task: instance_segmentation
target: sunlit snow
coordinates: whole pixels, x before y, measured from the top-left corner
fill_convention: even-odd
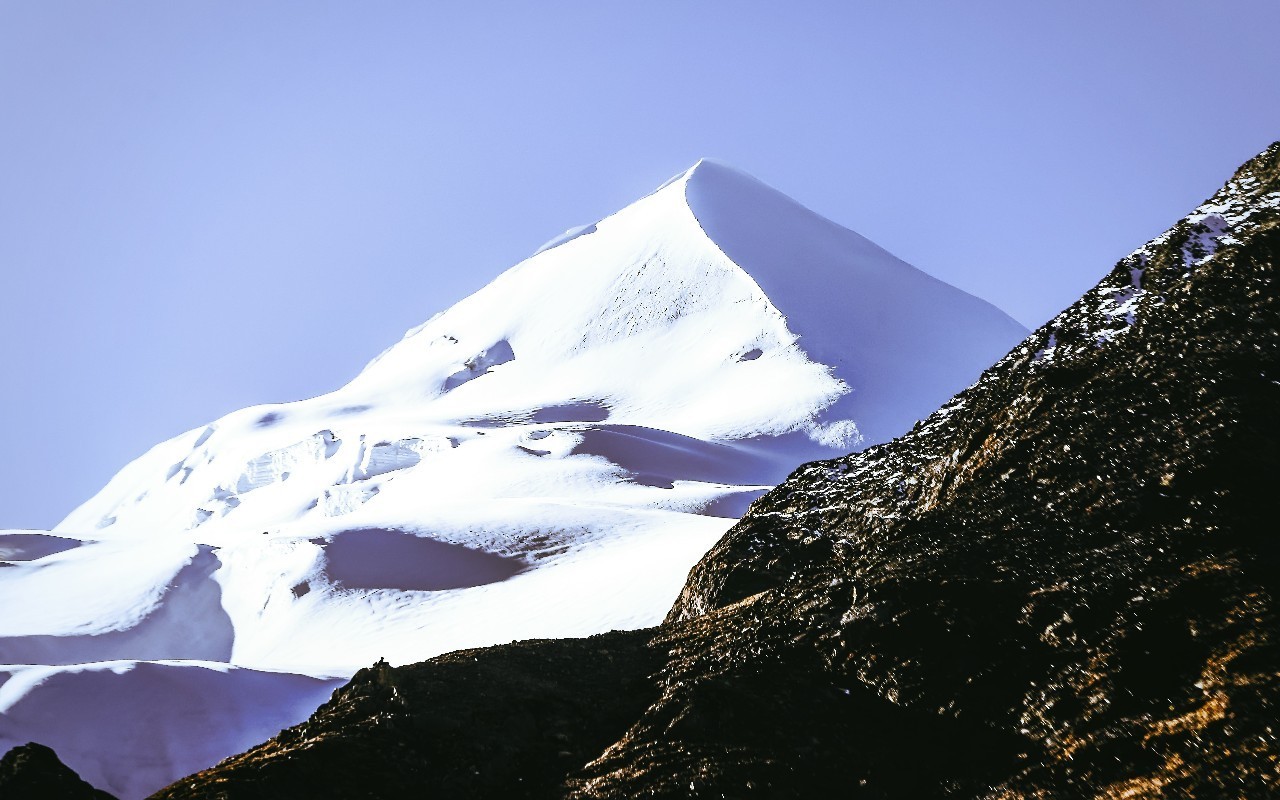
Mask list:
[[[1023,337],[1026,331],[993,307],[926,275],[739,172],[705,160],[623,211],[558,237],[480,291],[406,334],[345,387],[309,401],[244,409],[152,448],[50,532],[0,532],[0,665],[0,718],[0,750],[34,739],[49,745],[83,777],[125,798],[139,797],[306,717],[341,679],[381,658],[404,664],[455,649],[525,638],[578,636],[660,622],[692,566],[754,498],[802,462],[888,440],[925,416]]]

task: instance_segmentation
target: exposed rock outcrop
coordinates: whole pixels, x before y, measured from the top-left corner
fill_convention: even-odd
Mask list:
[[[116,800],[113,796],[97,789],[81,779],[74,771],[61,762],[53,750],[34,742],[12,748],[0,760],[0,798],[7,800]]]

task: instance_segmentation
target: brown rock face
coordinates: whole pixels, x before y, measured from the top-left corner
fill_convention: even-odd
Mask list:
[[[1274,483],[1280,468],[1280,153],[1279,142],[1243,167],[1207,204],[1119,264],[1103,281],[905,437],[850,457],[805,465],[753,507],[693,571],[667,622],[657,629],[572,641],[525,643],[455,654],[410,667],[363,671],[310,721],[245,754],[169,788],[162,797],[692,797],[1043,798],[1268,797],[1280,795],[1280,619],[1280,551]]]

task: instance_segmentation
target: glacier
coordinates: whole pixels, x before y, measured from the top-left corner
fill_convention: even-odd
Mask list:
[[[1027,330],[990,304],[949,286],[733,168],[704,159],[625,209],[557,237],[479,291],[413,329],[341,389],[309,400],[243,409],[153,447],[51,531],[0,531],[0,692],[0,752],[31,739],[53,747],[83,778],[124,798],[140,797],[301,720],[357,669],[380,659],[402,665],[453,650],[521,639],[577,636],[657,624],[673,602],[689,569],[755,499],[801,463],[890,440],[965,386],[1025,336]]]

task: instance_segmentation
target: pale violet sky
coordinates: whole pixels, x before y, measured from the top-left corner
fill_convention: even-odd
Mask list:
[[[608,215],[705,155],[736,165],[940,278],[994,302],[1028,326],[1037,326],[1092,285],[1115,260],[1167,226],[1216,189],[1237,165],[1280,136],[1280,4],[1273,0],[1077,2],[675,2],[419,3],[0,0],[0,500],[0,527],[50,527],[150,445],[245,405],[303,398],[337,388],[405,330],[478,288],[560,231]]]

